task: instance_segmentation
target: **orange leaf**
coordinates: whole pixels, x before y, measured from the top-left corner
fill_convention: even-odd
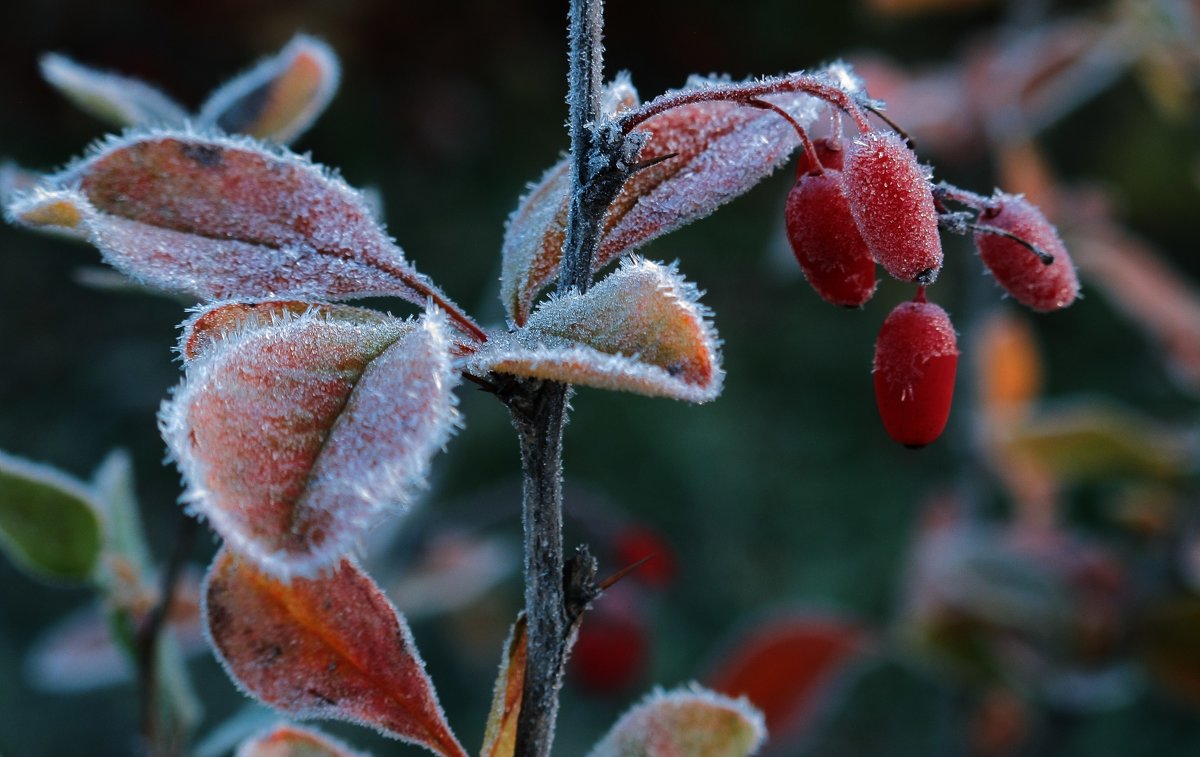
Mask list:
[[[715,331],[707,319],[708,311],[698,303],[698,292],[671,267],[634,258],[583,295],[568,295],[547,301],[530,318],[524,330],[494,338],[468,361],[468,369],[482,375],[490,371],[698,402],[710,401],[719,394],[723,377]]]
[[[527,652],[526,618],[523,612],[514,624],[506,642],[494,691],[493,700],[485,731],[481,757],[512,757],[515,750],[518,721],[521,709]]]
[[[656,691],[623,715],[620,719],[590,753],[589,757],[718,757],[744,757],[755,753],[764,741],[767,734],[761,714],[743,699],[732,699],[693,685],[687,689],[678,689],[667,692]]]
[[[300,727],[285,723],[277,726],[267,732],[259,734],[244,742],[238,748],[234,757],[366,757],[361,753],[354,750],[325,734],[313,729]]]
[[[1025,417],[1039,393],[1042,376],[1041,360],[1032,330],[1026,320],[1005,309],[997,309],[987,317],[974,341],[978,364],[980,403],[988,419],[1002,423]]]
[[[405,506],[415,487],[422,485],[431,456],[442,447],[458,420],[453,391],[459,375],[453,370],[443,317],[435,310],[416,322],[376,316],[354,319],[352,309],[314,309],[298,316],[287,309],[288,303],[276,303],[273,319],[265,323],[250,317],[205,349],[202,336],[218,331],[222,320],[235,322],[239,306],[222,306],[199,314],[185,327],[183,352],[197,354],[187,365],[186,378],[160,412],[160,427],[189,487],[185,498],[237,549],[277,576],[312,575],[335,562],[380,512]]]
[[[727,655],[706,682],[715,690],[733,696],[744,696],[763,712],[767,728],[775,744],[790,743],[800,737],[830,688],[847,666],[862,657],[871,647],[870,635],[862,626],[842,618],[804,615],[774,619],[750,629],[731,644]]]
[[[776,113],[731,102],[715,101],[686,104],[653,116],[633,130],[633,137],[645,140],[639,155],[643,162],[674,156],[633,173],[608,210],[593,267],[596,271],[651,240],[710,214],[718,207],[743,194],[785,162],[800,141],[792,127]],[[570,183],[566,160],[551,168],[520,203],[509,222],[502,251],[504,262],[501,280],[501,299],[511,322],[523,326],[538,294],[549,284],[557,273],[565,231]],[[811,98],[796,93],[762,97],[789,112],[802,125],[812,122],[821,107]],[[729,85],[723,80],[693,77],[684,88],[667,96],[695,89]]]
[[[204,610],[211,641],[227,671],[243,690],[266,704],[292,715],[346,720],[376,727],[387,735],[427,747],[437,754],[457,757],[466,754],[449,729],[406,623],[369,577],[348,560],[342,560],[328,576],[313,580],[298,578],[284,584],[225,548],[215,557],[204,586]]]
[[[336,56],[326,43],[305,35],[297,35],[282,51],[228,82],[213,93],[200,111],[197,122],[201,127],[215,126],[227,133],[238,133],[282,143],[291,142],[311,124],[330,102],[338,86],[340,69]]]

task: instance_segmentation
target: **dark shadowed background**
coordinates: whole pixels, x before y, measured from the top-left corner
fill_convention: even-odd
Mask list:
[[[808,290],[785,247],[782,212],[792,173],[786,169],[716,215],[648,246],[645,256],[672,262],[703,290],[725,344],[726,392],[704,407],[582,389],[576,396],[566,442],[570,546],[588,540],[606,558],[604,541],[619,524],[640,523],[660,532],[675,552],[679,575],[668,589],[636,596],[651,646],[646,668],[629,689],[604,696],[569,687],[563,702],[558,754],[582,754],[624,707],[654,683],[673,685],[703,676],[724,636],[757,616],[795,606],[842,611],[885,632],[894,613],[905,554],[923,501],[931,491],[969,481],[987,492],[990,485],[972,463],[965,411],[941,441],[916,454],[887,440],[873,406],[869,360],[878,323],[911,290],[889,280],[861,312],[830,308]],[[564,150],[565,8],[554,2],[411,3],[358,0],[339,2],[46,2],[0,4],[0,155],[46,171],[81,153],[106,128],[59,97],[38,75],[37,58],[45,50],[151,81],[193,108],[209,90],[303,30],[327,40],[342,58],[343,85],[327,113],[296,145],[356,185],[380,188],[389,230],[418,268],[486,324],[502,321],[495,290],[504,220],[525,188]],[[180,377],[171,349],[185,303],[165,298],[99,290],[76,283],[76,271],[99,263],[95,250],[0,226],[0,449],[86,476],[114,446],[131,450],[154,547],[165,557],[174,534],[179,485],[154,426],[158,404]],[[1009,19],[1013,9],[987,2],[957,12],[888,16],[854,2],[609,1],[607,9],[607,71],[629,70],[644,99],[684,81],[689,73],[727,72],[736,77],[794,70],[866,50],[912,65],[953,60],[975,36]],[[1115,187],[1122,219],[1195,276],[1199,166],[1195,97],[1176,121],[1156,116],[1139,86],[1121,81],[1050,129],[1041,142],[1058,175]],[[21,661],[41,629],[88,600],[86,591],[44,588],[0,560],[0,755],[128,754],[137,724],[132,686],[73,696],[38,693],[24,679]],[[1033,321],[1047,359],[1048,393],[1109,394],[1165,420],[1195,419],[1195,403],[1170,385],[1154,346],[1098,296],[1088,296],[1068,311]],[[419,514],[420,534],[458,524],[518,543],[518,449],[503,407],[467,385],[460,392],[466,425],[435,464],[434,482]],[[471,610],[412,624],[452,724],[469,749],[479,743],[501,642],[521,596],[515,573]],[[816,754],[931,754],[935,744],[951,744],[957,693],[937,679],[904,668],[894,686],[850,698],[852,711],[809,744]],[[1200,722],[1184,704],[1150,693],[1120,711],[1079,719],[1058,754],[1196,754]],[[948,238],[946,272],[931,294],[968,329],[970,293],[983,277],[968,244]],[[244,701],[206,653],[192,664],[207,714],[202,733],[237,710]],[[940,175],[985,192],[995,180],[986,157],[950,163]],[[378,753],[409,753],[358,728],[330,727],[348,740]],[[1026,3],[1056,14],[1093,8],[1099,3]],[[193,552],[203,566],[215,544],[205,534]],[[999,494],[985,494],[990,508],[1005,509]]]

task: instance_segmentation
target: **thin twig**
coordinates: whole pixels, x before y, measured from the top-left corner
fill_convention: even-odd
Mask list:
[[[161,703],[159,698],[158,661],[159,641],[169,615],[182,569],[198,528],[198,519],[182,514],[173,548],[162,574],[158,600],[138,627],[135,647],[140,697],[140,721],[146,752],[156,757],[181,753],[182,745],[178,743],[178,734],[164,733],[161,717]]]

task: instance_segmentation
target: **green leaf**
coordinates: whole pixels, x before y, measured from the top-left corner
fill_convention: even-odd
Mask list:
[[[100,511],[90,491],[81,483],[56,469],[0,453],[0,546],[16,564],[38,578],[50,581],[89,581],[97,565],[102,543],[102,524]]]
[[[1195,442],[1186,431],[1161,425],[1133,411],[1103,402],[1084,402],[1042,411],[1013,430],[1006,444],[1011,452],[1037,466],[1061,477],[1076,480],[1090,480],[1126,476],[1170,479],[1188,475],[1196,470]]]

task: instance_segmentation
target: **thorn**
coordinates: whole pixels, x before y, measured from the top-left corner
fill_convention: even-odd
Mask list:
[[[598,584],[596,588],[600,591],[606,590],[632,573],[657,556],[657,553],[651,553],[631,564],[619,570]]]
[[[678,157],[679,152],[672,152],[659,156],[634,164],[631,168],[631,173],[635,173],[654,166],[673,158]]]

